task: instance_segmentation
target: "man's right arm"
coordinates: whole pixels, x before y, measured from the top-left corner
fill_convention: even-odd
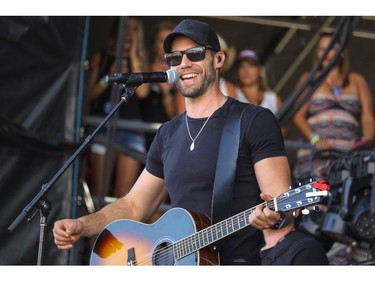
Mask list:
[[[112,221],[120,219],[129,219],[137,221],[147,222],[158,209],[167,194],[167,191],[164,186],[164,180],[155,176],[144,170],[131,190],[127,195],[107,205],[100,210],[92,214],[75,219],[68,219],[60,220],[55,222],[53,231],[55,242],[59,249],[68,249],[72,248],[73,244],[83,236],[88,237],[97,235]]]

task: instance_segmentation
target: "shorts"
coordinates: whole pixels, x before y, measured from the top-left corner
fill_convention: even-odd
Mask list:
[[[114,141],[118,144],[127,148],[130,149],[137,151],[137,152],[146,153],[146,138],[144,133],[126,130],[117,130],[115,133]],[[102,144],[97,143],[93,143],[91,146],[91,152],[97,154],[104,155],[106,152],[106,146]],[[105,130],[97,132],[97,136],[106,137],[106,130]]]

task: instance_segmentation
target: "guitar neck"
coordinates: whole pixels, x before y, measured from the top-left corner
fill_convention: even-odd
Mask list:
[[[214,243],[227,236],[244,228],[249,225],[249,217],[256,208],[253,207],[220,222],[208,227],[185,238],[174,243],[173,246],[173,250],[175,259],[178,260],[207,246]]]
[[[204,229],[174,243],[173,246],[174,258],[178,260],[211,244],[227,236],[248,226],[249,224],[249,218],[257,206],[256,206],[242,212]],[[291,190],[280,195],[269,201],[261,203],[261,205],[275,211],[291,211],[306,206],[317,204],[321,199],[330,195],[329,190],[330,188],[325,179],[317,182],[312,182]]]

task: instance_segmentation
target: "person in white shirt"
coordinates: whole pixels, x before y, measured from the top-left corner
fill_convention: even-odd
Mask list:
[[[264,66],[261,62],[259,55],[254,50],[242,50],[238,55],[235,65],[236,69],[235,73],[237,86],[236,89],[236,99],[242,102],[245,102],[263,106],[270,109],[275,115],[282,105],[282,100],[267,84],[266,79],[266,75]]]

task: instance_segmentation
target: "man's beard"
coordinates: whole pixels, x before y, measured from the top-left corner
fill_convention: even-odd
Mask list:
[[[196,85],[192,90],[187,90],[183,88],[179,82],[175,83],[178,90],[184,97],[191,98],[195,98],[200,96],[204,94],[208,88],[212,86],[214,84],[215,80],[215,70],[213,66],[214,65],[211,65],[210,70],[210,72],[205,74],[203,78],[201,83]]]

